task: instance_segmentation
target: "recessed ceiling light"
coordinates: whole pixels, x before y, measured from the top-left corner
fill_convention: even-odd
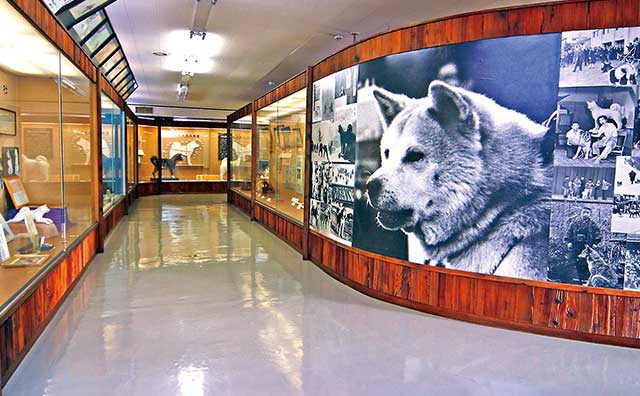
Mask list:
[[[163,51],[153,51],[152,54],[156,56],[163,57],[168,56],[168,53]]]
[[[270,86],[274,86],[276,83],[273,81],[269,81],[268,84]]]
[[[337,34],[333,36],[334,40],[338,41],[343,39],[345,37],[341,34]]]

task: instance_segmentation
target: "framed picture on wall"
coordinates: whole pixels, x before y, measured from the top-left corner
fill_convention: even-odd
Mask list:
[[[3,176],[6,177],[15,176],[19,176],[20,172],[20,165],[19,160],[20,160],[18,147],[2,147],[2,160]]]
[[[0,108],[0,135],[5,135],[14,136],[16,135],[17,123],[16,112],[6,109]]]

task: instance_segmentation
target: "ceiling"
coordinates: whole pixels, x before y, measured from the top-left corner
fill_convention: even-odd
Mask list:
[[[194,74],[186,103],[177,103],[177,94],[180,72],[167,70],[167,59],[181,51],[181,45],[171,38],[181,30],[186,36],[191,26],[195,0],[118,0],[106,9],[140,86],[128,100],[129,104],[140,104],[235,110],[273,88],[268,82],[278,84],[344,47],[352,43],[351,31],[361,32],[359,38],[363,39],[376,33],[414,23],[477,10],[540,2],[540,0],[402,0],[398,1],[380,0],[221,0],[214,6],[208,21],[207,32],[222,44],[218,53],[212,56],[213,63],[210,72]],[[165,58],[153,55],[153,51],[166,51],[170,56]],[[344,34],[344,40],[336,41],[333,37],[337,34]]]

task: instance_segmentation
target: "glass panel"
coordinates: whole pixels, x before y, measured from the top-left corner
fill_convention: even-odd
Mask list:
[[[109,24],[105,24],[99,28],[97,32],[85,43],[85,47],[86,47],[89,53],[92,53],[113,34]]]
[[[135,83],[135,82],[133,79],[122,88],[117,91],[121,94],[121,95],[129,91],[129,89],[131,89]]]
[[[257,160],[256,193],[256,200],[268,206],[275,207],[277,172],[275,168],[276,151],[273,136],[274,129],[277,124],[277,103],[275,103],[256,112],[257,123],[257,134],[258,156]]]
[[[121,77],[114,88],[118,91],[119,91],[131,82],[133,78],[133,75],[129,69],[124,73],[128,73],[125,78],[121,76]]]
[[[127,66],[127,62],[125,61],[123,61],[115,67],[108,75],[106,75],[107,80],[112,81],[114,77],[115,77]]]
[[[116,53],[110,56],[106,61],[102,67],[103,72],[108,73],[108,72],[112,72],[117,69],[113,69],[116,65],[119,67],[127,63],[125,62],[119,62],[124,58],[124,54],[120,48]],[[118,68],[118,71],[122,69]]]
[[[135,178],[135,174],[137,163],[136,159],[135,146],[135,133],[136,127],[129,117],[127,117],[127,142],[126,147],[127,157],[127,191],[131,190],[135,185],[136,181]]]
[[[233,190],[243,195],[251,200],[252,156],[252,144],[251,140],[252,130],[252,117],[249,115],[238,120],[231,124],[232,145],[231,166],[231,171],[232,181],[231,186]],[[225,164],[220,165],[224,168]]]
[[[138,182],[141,183],[154,181],[152,157],[158,157],[158,130],[157,126],[148,126],[138,125],[138,151],[137,155],[138,167]]]
[[[113,53],[113,52],[118,46],[117,39],[116,41],[115,35],[94,57],[95,62],[99,65],[100,64],[107,59],[108,56]]]
[[[109,2],[109,0],[85,0],[80,3],[69,10],[70,15],[75,19],[80,19],[86,15],[92,13],[98,7],[100,7]]]
[[[103,93],[101,94],[102,110],[102,153],[103,175],[103,200],[104,212],[106,212],[124,195],[124,156],[123,145],[124,116],[123,111],[115,105],[108,96]]]
[[[278,108],[278,121],[275,129],[276,149],[277,158],[276,163],[277,174],[276,199],[276,208],[281,212],[301,222],[303,221],[304,183],[304,165],[305,149],[304,144],[306,116],[306,88],[277,102]]]
[[[221,173],[221,164],[224,157],[226,162],[226,129],[180,128],[166,127],[161,129],[162,147],[162,156],[166,165],[163,169],[163,181],[179,180],[186,181],[209,181],[224,180],[227,176]]]
[[[83,41],[89,33],[93,31],[105,18],[102,12],[95,14],[73,26],[69,31],[72,36],[79,42]]]
[[[93,159],[96,154],[92,149],[96,142],[96,132],[92,129],[91,112],[93,105],[93,91],[95,87],[70,61],[62,56],[62,95],[63,123],[64,171],[64,200],[67,211],[67,241],[73,240],[78,237],[96,221],[95,194],[95,185],[97,178],[94,172]]]
[[[40,253],[45,255],[45,262],[41,266],[18,268],[0,268],[0,306],[4,308],[25,285],[45,269],[49,260],[65,249],[64,238],[63,214],[66,209],[62,192],[61,172],[62,166],[61,159],[60,76],[60,55],[57,49],[33,27],[6,0],[0,0],[0,121],[0,152],[3,177],[14,176],[24,184],[25,198],[21,201],[34,209],[41,204],[47,204],[51,210],[43,216],[52,220],[52,224],[37,223],[38,236],[33,238],[26,237],[26,225],[21,221],[9,224],[17,238],[9,242],[9,260],[15,260],[19,249],[25,248],[28,253]],[[16,206],[5,186],[0,195],[0,212],[5,219],[13,219],[17,213]],[[47,243],[54,249],[45,253],[34,247],[32,241],[39,241],[41,235]]]

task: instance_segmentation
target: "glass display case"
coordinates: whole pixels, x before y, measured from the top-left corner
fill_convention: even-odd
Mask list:
[[[97,142],[97,133],[94,128],[97,123],[94,107],[95,85],[51,44],[48,40],[5,0],[0,0],[0,104],[0,171],[4,180],[0,187],[0,215],[9,223],[0,232],[0,306],[7,304],[58,255],[96,222],[96,185],[98,178],[95,172],[96,153],[92,149]]]
[[[158,126],[138,125],[138,149],[136,155],[136,160],[138,168],[138,183],[147,183],[157,181],[152,160],[152,158],[158,156]]]
[[[179,181],[215,181],[226,180],[226,167],[221,170],[221,163],[226,163],[227,149],[227,129],[187,128],[179,127],[162,127],[161,131],[162,165],[162,182]]]
[[[234,122],[230,125],[230,129],[232,145],[231,154],[231,166],[230,173],[232,178],[231,189],[251,200],[252,156],[252,116],[248,115]],[[228,164],[222,163],[220,167],[224,168]]]
[[[106,94],[101,93],[102,147],[103,201],[103,209],[104,213],[108,212],[124,195],[125,190],[124,165],[124,130],[125,126],[124,113]]]
[[[136,126],[134,122],[128,117],[126,117],[126,147],[127,169],[127,192],[134,188],[136,184],[136,174],[137,165],[135,149],[136,130]]]
[[[304,148],[306,113],[306,88],[257,111],[258,147],[256,190],[256,200],[300,222],[303,221],[305,146]]]

